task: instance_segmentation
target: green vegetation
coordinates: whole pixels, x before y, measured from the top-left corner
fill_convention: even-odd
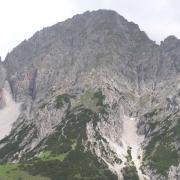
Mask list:
[[[123,168],[122,172],[124,180],[139,180],[139,179],[136,168],[134,167],[136,166],[128,166],[124,168]]]
[[[178,119],[176,124],[175,127],[171,130],[171,134],[172,132],[177,141],[178,143],[180,140],[180,119]]]
[[[80,101],[80,102],[84,107],[89,109],[95,112],[97,111],[97,109],[96,105],[98,101],[98,99],[94,98],[94,92],[91,90],[87,90],[89,91],[86,91],[84,95],[81,96]]]
[[[166,176],[169,169],[171,165],[178,165],[178,158],[179,156],[176,149],[175,148],[172,144],[173,140],[172,137],[166,135],[168,134],[164,134],[156,135],[154,136],[146,148],[145,157],[146,160],[147,158],[150,162],[149,166],[150,164],[151,168],[158,170],[157,171],[157,173],[159,173],[164,176]]]
[[[115,161],[117,164],[121,164],[122,162],[123,161],[119,158],[115,157],[114,163]]]
[[[70,107],[70,95],[66,94],[63,94],[56,97],[56,107],[57,109],[61,108],[66,104],[68,104]]]
[[[125,158],[127,158],[127,162],[131,162],[132,160],[131,149],[133,148],[129,147],[128,148],[127,152],[128,156]]]
[[[131,152],[132,148],[130,147],[128,147],[127,152],[127,157],[126,155],[127,163],[126,167],[123,168],[122,171],[123,176],[124,180],[139,180],[138,174],[135,165],[134,167],[134,162],[132,160],[132,156]]]
[[[21,169],[18,164],[1,164],[0,167],[0,180],[50,180],[49,178],[40,176],[39,175],[37,176],[33,176],[22,170]]]
[[[57,154],[53,154],[53,153],[49,151],[45,151],[41,153],[38,157],[39,159],[43,161],[56,160],[62,161],[67,157],[68,153],[67,151],[67,153]]]
[[[148,163],[152,169],[156,170],[158,174],[160,174],[166,177],[169,169],[171,165],[177,166],[179,162],[179,156],[178,152],[173,144],[177,140],[179,139],[180,135],[180,123],[178,119],[177,124],[174,128],[170,129],[171,125],[171,116],[169,116],[164,119],[164,123],[162,123],[162,126],[159,132],[152,134],[152,138],[148,145],[145,148],[145,152],[144,161],[148,160]],[[157,115],[155,114],[153,113],[153,115]]]
[[[151,132],[156,128],[159,123],[160,122],[151,122],[147,123],[149,124]]]
[[[150,112],[145,114],[144,116],[147,118],[152,118],[152,117],[157,115],[158,110],[156,109]]]
[[[90,90],[86,91],[84,95],[82,95],[80,99],[80,103],[86,108],[92,110],[90,111],[97,112],[103,110],[105,108],[106,108],[107,105],[104,105],[105,96],[103,95],[101,90],[99,90],[96,92],[93,91],[93,90]]]
[[[32,175],[39,175],[51,178],[53,180],[58,180],[63,179],[61,180],[78,179],[82,179],[87,180],[85,179],[94,180],[100,180],[98,179],[107,180],[117,180],[117,177],[110,172],[105,165],[100,164],[97,160],[96,157],[89,152],[85,152],[81,149],[77,149],[72,151],[67,155],[63,161],[57,160],[44,160],[46,161],[38,160],[34,161],[33,163],[27,166],[22,167],[22,169],[28,172]]]
[[[178,157],[179,157],[176,150],[172,147],[171,146],[170,144],[163,144],[161,143],[156,149],[152,156],[151,167],[155,167],[157,169],[157,173],[161,174],[165,176],[167,176],[167,171],[168,171],[170,166],[173,165],[178,165]]]
[[[36,127],[31,124],[32,125],[27,125],[23,124],[21,128],[19,129],[21,129],[16,136],[13,135],[13,131],[12,134],[2,140],[1,143],[5,141],[9,140],[9,141],[4,147],[0,149],[0,159],[4,159],[3,160],[5,163],[6,159],[16,152],[18,152],[24,147],[20,147],[20,145],[24,138],[25,137],[27,136],[30,130],[34,129],[34,133],[32,137],[31,136],[31,140],[36,137],[37,134],[35,133],[37,132],[35,128]],[[30,143],[29,141],[28,143]]]
[[[145,114],[144,117],[145,117],[147,121],[147,125],[148,124],[150,129],[149,130],[148,132],[152,132],[157,126],[158,124],[159,126],[159,123],[156,116],[158,115],[159,111],[161,111],[161,109],[154,109],[154,110]]]
[[[82,136],[77,136],[77,139],[70,139],[69,132],[65,131],[66,138],[62,136],[60,131],[56,131],[56,133],[52,135],[47,139],[46,143],[47,147],[46,146],[47,151],[45,151],[39,155],[37,159],[30,161],[28,166],[26,165],[21,169],[28,172],[33,175],[39,175],[48,177],[53,180],[57,180],[61,179],[66,180],[73,179],[78,179],[87,180],[85,179],[94,180],[117,180],[117,177],[109,171],[106,165],[102,162],[100,163],[97,159],[97,157],[90,152],[84,149],[84,147],[82,144]],[[78,130],[76,133],[84,133]],[[70,127],[68,123],[67,129]],[[71,132],[71,127],[70,130]]]

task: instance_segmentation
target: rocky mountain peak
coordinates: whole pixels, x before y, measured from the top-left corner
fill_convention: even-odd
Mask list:
[[[140,64],[144,59],[145,54],[151,53],[149,50],[154,46],[153,42],[149,40],[145,33],[139,30],[139,27],[135,24],[126,20],[115,12],[107,10],[98,10],[100,11],[87,12],[81,15],[77,15],[72,18],[65,21],[44,29],[36,33],[32,38],[24,41],[11,52],[6,58],[4,65],[8,72],[8,78],[13,89],[17,94],[15,97],[29,95],[34,97],[35,92],[38,93],[43,94],[52,86],[58,87],[56,84],[61,82],[67,74],[74,72],[72,80],[78,79],[77,72],[90,72],[94,67],[95,69],[104,67],[109,68],[113,71],[120,72],[126,76],[129,76],[130,81],[135,81],[134,71],[136,71],[133,64]],[[13,87],[16,81],[25,81],[20,93],[18,93],[19,88]],[[36,81],[36,88],[42,89],[43,92],[35,91],[35,79]],[[62,76],[56,76],[57,72]]]
[[[139,29],[138,25],[128,21],[114,11],[106,10],[99,10],[85,13],[43,29],[34,34],[30,39],[24,41],[10,52],[3,63],[0,63],[0,88],[4,89],[0,95],[1,99],[5,99],[2,94],[6,94],[7,107],[0,109],[0,114],[5,114],[5,121],[13,124],[12,129],[8,136],[0,140],[0,163],[12,162],[18,165],[15,171],[9,172],[18,174],[23,172],[28,178],[37,178],[57,180],[62,179],[84,179],[123,180],[134,178],[135,180],[156,179],[164,180],[168,179],[173,180],[180,176],[179,126],[180,106],[180,57],[179,40],[172,36],[168,37],[160,46],[151,41],[145,33]],[[7,116],[9,108],[13,108],[15,115]],[[10,163],[9,168],[15,165]],[[5,168],[3,163],[0,167]],[[8,90],[4,84],[8,85]]]
[[[177,42],[175,43],[179,42],[179,40],[176,36],[172,35],[168,36],[168,37],[164,39],[164,43],[174,43]]]
[[[179,39],[176,37],[172,35],[170,36],[168,36],[161,44],[161,45],[165,50],[165,51],[169,52],[168,51],[179,49],[177,50],[180,50],[180,39]]]

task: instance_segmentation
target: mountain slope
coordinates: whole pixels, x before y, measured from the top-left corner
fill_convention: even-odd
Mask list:
[[[0,88],[5,87],[5,83],[9,84],[13,98],[17,104],[21,102],[21,112],[13,126],[10,134],[0,141],[0,162],[9,164],[16,161],[19,171],[52,179],[122,179],[126,180],[131,178],[138,179],[179,179],[179,164],[180,158],[179,143],[179,82],[180,40],[173,36],[168,37],[160,46],[151,41],[143,31],[135,24],[128,21],[114,11],[100,10],[82,14],[37,32],[33,37],[23,42],[7,55],[5,62],[0,64],[0,75],[2,71],[2,82]]]

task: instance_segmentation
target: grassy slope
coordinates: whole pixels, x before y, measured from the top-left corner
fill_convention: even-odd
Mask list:
[[[3,165],[0,165],[0,180],[49,180],[49,178],[40,176],[39,175],[37,176],[33,176],[22,170],[21,170],[17,164],[7,164]]]

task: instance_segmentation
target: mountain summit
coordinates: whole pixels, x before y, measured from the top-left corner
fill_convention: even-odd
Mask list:
[[[123,180],[158,180],[180,180],[180,174],[180,89],[180,40],[171,35],[158,45],[153,41],[135,24],[128,21],[114,11],[106,10],[99,10],[82,14],[37,32],[32,38],[24,41],[9,53],[4,62],[0,62],[0,123],[7,125],[3,130],[8,132],[0,133],[0,178],[14,180],[14,176],[20,179],[45,180]],[[6,118],[1,119],[2,115],[9,107],[13,108],[6,114]],[[11,115],[14,111],[15,115]]]

